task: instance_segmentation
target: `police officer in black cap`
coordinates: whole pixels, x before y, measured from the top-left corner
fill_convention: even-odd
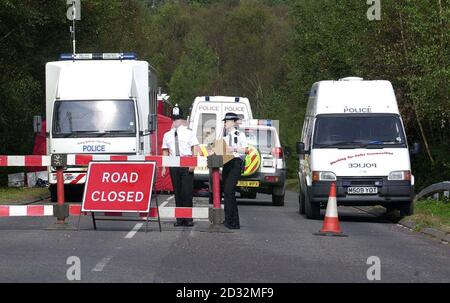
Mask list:
[[[234,158],[223,166],[222,177],[224,190],[225,226],[230,229],[239,229],[240,227],[239,217],[237,203],[235,193],[236,195],[236,186],[241,173],[244,158],[248,150],[248,144],[244,133],[239,131],[237,128],[237,121],[241,119],[237,114],[230,112],[225,114],[224,120],[224,129],[223,138],[227,144],[227,151],[234,154]]]
[[[172,111],[172,118],[173,122],[172,129],[164,134],[162,146],[163,155],[168,156],[191,156],[195,154],[195,149],[199,143],[194,133],[185,126],[181,109],[176,104]],[[193,207],[193,202],[192,198],[194,175],[194,167],[170,167],[170,174],[174,190],[175,202],[177,207]],[[175,226],[193,226],[193,218],[177,218],[176,221]],[[163,177],[166,173],[166,168],[162,167],[162,173]]]

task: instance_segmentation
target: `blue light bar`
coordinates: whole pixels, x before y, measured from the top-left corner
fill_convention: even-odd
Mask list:
[[[74,60],[72,61],[79,60],[134,60],[138,59],[136,53],[132,52],[128,52],[124,53],[84,53],[76,54],[74,55],[69,53],[65,53],[60,55],[59,60],[63,61],[66,60]]]
[[[209,96],[205,96],[205,101],[210,101],[210,97]]]
[[[258,125],[269,126],[273,126],[272,120],[270,119],[258,119]]]
[[[240,97],[235,97],[235,102],[239,102],[240,101]]]

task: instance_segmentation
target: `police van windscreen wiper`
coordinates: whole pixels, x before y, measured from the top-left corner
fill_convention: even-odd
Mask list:
[[[134,134],[134,131],[132,130],[107,130],[109,131],[105,131],[99,132],[100,136],[105,136],[109,134]]]
[[[360,147],[364,146],[365,143],[360,141],[340,141],[342,142],[337,142],[329,144],[321,145],[317,146],[320,148],[324,148],[335,147],[340,148],[338,147],[345,148],[353,148],[354,145],[357,145],[357,147]]]
[[[69,136],[72,135],[87,134],[95,136],[100,136],[104,133],[97,130],[75,130],[68,134]]]
[[[383,148],[383,146],[390,145],[395,145],[402,144],[404,143],[394,140],[374,140],[367,143],[362,146],[364,149],[365,147],[372,148]]]

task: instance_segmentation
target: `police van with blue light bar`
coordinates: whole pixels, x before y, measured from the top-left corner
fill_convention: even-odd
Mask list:
[[[419,145],[415,143],[413,149],[409,150],[393,87],[389,81],[381,80],[365,80],[355,77],[349,77],[334,81],[320,81],[312,85],[310,93],[300,142],[296,143],[299,156],[299,182],[300,186],[299,203],[299,211],[308,218],[320,218],[320,209],[326,206],[331,182],[335,182],[337,190],[337,204],[350,206],[363,205],[380,205],[390,209],[399,209],[402,217],[413,213],[414,177],[411,172],[410,155],[418,152]]]
[[[223,132],[223,118],[227,112],[234,112],[240,117],[242,122],[246,123],[253,118],[252,110],[248,98],[236,96],[199,96],[194,99],[188,119],[188,123],[189,127],[196,135],[200,145],[200,151],[199,155],[204,156],[208,156],[207,147],[220,137]],[[194,174],[194,181],[196,189],[206,188],[209,181],[209,171],[207,167],[196,167]]]
[[[47,154],[93,154],[116,155],[139,155],[155,153],[156,147],[152,134],[156,130],[157,80],[155,71],[147,62],[137,60],[136,53],[95,53],[83,54],[62,54],[59,61],[46,63],[46,110]],[[64,175],[67,199],[80,201],[86,178],[87,167],[69,166],[64,170]],[[56,175],[54,169],[50,167],[49,172],[50,191],[52,196],[52,200],[56,199]]]

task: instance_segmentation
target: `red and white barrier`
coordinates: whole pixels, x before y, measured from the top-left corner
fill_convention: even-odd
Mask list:
[[[0,155],[0,166],[50,166],[51,162],[51,157],[49,156],[34,155],[20,156],[14,156]]]
[[[29,217],[54,216],[54,205],[0,205],[0,217]],[[176,207],[159,207],[160,218],[163,219],[189,218],[198,219],[208,219],[209,215],[209,207],[194,207],[190,208]],[[80,204],[69,204],[69,215],[74,216],[87,215],[88,213],[82,213]],[[96,212],[97,215],[102,216],[116,216],[125,217],[135,215],[135,213],[113,212]],[[155,206],[150,209],[150,217],[157,217],[157,210]],[[140,217],[147,217],[148,213],[141,213]]]
[[[27,216],[53,216],[53,205],[0,205],[0,217],[6,217]]]
[[[188,157],[155,156],[151,155],[108,155],[96,154],[92,155],[78,154],[67,155],[67,165],[73,165],[80,166],[87,165],[92,161],[155,161],[158,167],[164,166],[167,167],[186,167],[207,166],[207,158],[202,156],[196,157],[192,156]],[[34,155],[14,156],[0,155],[0,166],[51,166],[51,156],[45,155]]]

